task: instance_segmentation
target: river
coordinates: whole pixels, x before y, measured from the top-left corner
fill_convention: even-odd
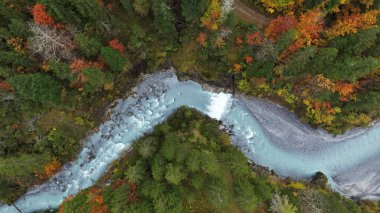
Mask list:
[[[289,176],[295,178],[310,178],[318,171],[322,171],[328,178],[330,183],[335,190],[347,196],[354,196],[362,198],[380,199],[380,167],[380,126],[376,126],[369,130],[357,130],[339,137],[334,137],[321,130],[311,128],[298,121],[295,115],[280,106],[261,100],[241,96],[233,98],[231,94],[219,93],[204,90],[200,84],[192,81],[180,82],[172,71],[166,71],[146,77],[134,90],[134,95],[124,100],[117,100],[109,120],[102,124],[97,132],[89,136],[85,146],[78,156],[76,160],[65,165],[62,170],[45,183],[30,190],[15,202],[16,206],[24,212],[30,212],[58,207],[67,196],[76,194],[81,190],[92,186],[104,173],[109,165],[119,157],[121,153],[129,148],[133,142],[145,134],[151,132],[154,126],[162,122],[177,109],[182,106],[187,106],[195,108],[213,118],[220,120],[234,131],[232,138],[233,144],[240,148],[251,161],[274,170],[281,176]],[[1,206],[0,212],[9,213],[17,211],[13,206]]]

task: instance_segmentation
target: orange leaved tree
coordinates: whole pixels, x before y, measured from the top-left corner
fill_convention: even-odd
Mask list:
[[[272,20],[269,25],[265,31],[265,35],[269,38],[273,39],[277,39],[281,34],[290,29],[294,29],[297,26],[298,22],[296,18],[293,14],[289,14],[284,16],[279,16],[275,19]]]
[[[38,3],[37,3],[32,7],[31,11],[35,24],[46,26],[50,26],[55,28],[58,29],[62,28],[64,26],[61,24],[57,24],[51,16],[47,14],[46,7],[46,5]]]
[[[343,16],[335,22],[331,28],[327,31],[327,35],[330,37],[336,37],[358,32],[360,30],[362,30],[367,29],[376,25],[377,21],[377,16],[380,15],[380,10],[374,10],[366,13],[360,14],[355,14],[347,16]]]

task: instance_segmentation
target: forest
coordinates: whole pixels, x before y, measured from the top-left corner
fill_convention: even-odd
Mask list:
[[[0,186],[0,201],[7,203],[12,202],[33,185],[41,183],[56,173],[65,164],[77,155],[82,145],[82,140],[105,119],[107,106],[116,99],[126,97],[141,75],[172,66],[181,74],[195,76],[200,81],[227,82],[234,76],[239,93],[264,98],[285,105],[306,123],[323,128],[334,134],[340,134],[355,127],[369,125],[379,117],[380,111],[380,0],[240,0],[271,19],[267,26],[244,21],[232,11],[224,11],[222,0],[1,0],[0,5]],[[249,208],[232,200],[231,205],[239,209]],[[273,198],[257,198],[256,204],[268,202]],[[289,193],[288,198],[297,209],[301,208]],[[146,202],[147,207],[154,205],[154,198],[150,197]],[[173,164],[172,171],[176,171],[183,164]],[[227,200],[233,190],[225,194]],[[154,181],[149,178],[138,181]],[[221,208],[216,205],[209,208]]]

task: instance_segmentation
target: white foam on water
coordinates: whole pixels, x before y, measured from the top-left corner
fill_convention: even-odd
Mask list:
[[[208,112],[206,113],[212,118],[216,118],[214,119],[220,120],[222,117],[228,110],[231,106],[232,101],[231,94],[220,93],[218,94],[214,94],[211,96],[211,100],[210,104],[207,108]]]

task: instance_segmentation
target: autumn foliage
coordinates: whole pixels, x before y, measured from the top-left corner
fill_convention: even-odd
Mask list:
[[[353,93],[354,93],[356,88],[354,84],[345,82],[337,82],[334,87],[334,89],[340,96],[340,100],[343,101],[349,101],[350,99],[354,98]]]
[[[287,59],[288,57],[289,56],[294,53],[299,49],[305,46],[304,43],[304,42],[301,38],[297,38],[295,42],[286,49],[280,54],[279,59],[281,61]]]
[[[12,91],[12,88],[10,84],[5,81],[0,81],[0,91],[3,90],[8,91]]]
[[[358,32],[360,30],[364,30],[369,28],[375,26],[377,21],[377,17],[380,13],[380,10],[374,10],[366,13],[360,14],[357,13],[349,16],[344,16],[336,21],[331,28],[327,31],[327,35],[330,37],[342,36],[345,35]]]
[[[222,8],[221,5],[221,1],[219,0],[211,0],[210,4],[205,14],[201,19],[202,26],[205,27],[210,30],[217,30],[219,27],[221,15]]]
[[[249,56],[245,56],[244,59],[245,63],[249,64],[253,62],[254,61],[253,57]]]
[[[87,193],[87,197],[91,198],[90,199],[88,203],[89,203],[90,207],[90,213],[105,213],[110,212],[106,205],[105,205],[103,197],[101,194],[101,189],[97,188],[93,188]]]
[[[110,41],[109,42],[109,47],[111,47],[113,49],[118,51],[121,55],[125,56],[125,53],[126,49],[123,44],[118,40],[120,39],[115,38],[117,39],[114,39]]]
[[[86,76],[82,72],[84,68],[90,67],[102,69],[104,65],[100,62],[95,62],[87,61],[83,59],[76,59],[72,61],[70,65],[70,69],[72,73],[77,75],[77,78],[73,86],[77,88],[80,88],[87,80]]]
[[[233,71],[236,72],[240,72],[242,67],[240,64],[234,64],[233,67]]]
[[[323,29],[322,19],[322,15],[321,11],[317,10],[313,10],[301,15],[298,23],[296,29],[298,33],[298,36],[295,42],[291,45],[283,52],[279,55],[279,60],[283,60],[288,58],[288,56],[294,53],[299,49],[305,46],[309,46],[313,43],[318,44],[318,40],[320,36],[319,34]]]
[[[247,34],[246,39],[247,44],[252,46],[253,45],[259,45],[263,43],[263,38],[260,32],[254,32],[256,33]]]
[[[313,119],[315,124],[322,124],[331,125],[334,119],[335,119],[335,115],[341,112],[341,109],[338,107],[332,107],[330,103],[326,102],[318,102],[320,101],[306,99],[303,103],[306,105],[306,114],[309,118]]]
[[[296,28],[301,38],[305,41],[307,45],[311,45],[312,42],[319,38],[319,34],[323,29],[322,19],[323,17],[321,11],[317,10],[313,10],[301,15],[300,18],[299,22]]]
[[[198,43],[199,44],[203,46],[204,46],[207,40],[207,34],[202,32],[200,33],[199,33],[196,40]]]
[[[31,11],[33,16],[34,22],[37,24],[45,26],[51,26],[58,29],[62,28],[63,26],[62,24],[56,23],[55,22],[53,18],[47,14],[46,7],[44,4],[36,3],[33,7]]]
[[[241,37],[237,36],[239,37],[236,37],[235,42],[239,47],[243,44],[243,39],[242,41]]]
[[[269,25],[265,31],[265,35],[269,38],[273,39],[277,39],[280,35],[290,29],[294,29],[297,26],[298,22],[296,18],[293,14],[289,14],[284,16],[279,16],[275,19],[272,20]]]
[[[62,166],[60,162],[55,158],[53,158],[52,162],[51,162],[44,167],[44,170],[46,177],[50,177],[60,170]]]

